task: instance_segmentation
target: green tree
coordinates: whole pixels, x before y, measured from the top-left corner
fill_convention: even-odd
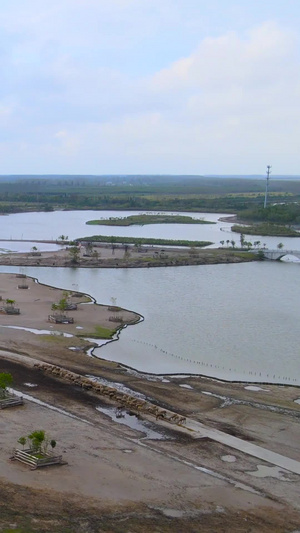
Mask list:
[[[43,430],[34,430],[29,436],[28,434],[28,438],[31,442],[31,446],[33,450],[39,453],[42,453],[42,447],[45,440],[45,431]]]
[[[62,235],[61,235],[58,237],[58,241],[59,240],[63,242],[68,241],[68,236]]]
[[[13,383],[13,379],[11,374],[9,373],[0,373],[0,395],[5,396],[5,395],[7,391],[7,387],[11,385]]]
[[[69,248],[69,252],[71,259],[72,264],[78,264],[79,260],[80,253],[80,249],[76,246],[73,246]]]
[[[10,306],[10,307],[14,307],[15,301],[16,300],[10,299],[6,299],[6,304]]]
[[[24,450],[24,447],[27,441],[27,438],[25,436],[21,436],[18,440],[18,443],[22,445],[22,446]]]
[[[67,308],[68,303],[66,298],[62,298],[59,302],[58,305],[58,309],[62,312],[64,312]]]

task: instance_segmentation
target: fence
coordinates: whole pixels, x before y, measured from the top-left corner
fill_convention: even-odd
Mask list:
[[[32,454],[36,453],[31,449],[22,450],[18,449],[15,449],[11,458],[11,460],[17,460],[31,467],[32,470],[40,467],[54,465],[59,465],[68,464],[63,460],[61,455],[57,456],[52,455],[48,454],[43,454],[43,457],[37,457]]]
[[[7,395],[6,397],[2,398],[0,396],[0,409],[2,409],[24,404],[23,398],[12,395]]]

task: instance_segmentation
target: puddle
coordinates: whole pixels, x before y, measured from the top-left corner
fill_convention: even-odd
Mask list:
[[[120,392],[124,393],[139,399],[144,400],[148,398],[143,394],[135,391],[127,387],[123,384],[122,383],[109,381],[103,378],[101,378],[91,375],[86,375],[87,378],[91,379],[91,380],[106,386],[112,387],[116,389]]]
[[[180,384],[179,386],[183,388],[190,389],[194,390],[193,389],[193,387],[187,384]]]
[[[25,331],[30,332],[34,334],[41,335],[46,335],[61,336],[70,338],[74,336],[71,334],[59,331],[51,330],[42,330],[17,326],[8,326],[0,325],[0,327]]]
[[[126,411],[121,411],[115,408],[108,408],[96,407],[96,410],[110,417],[114,422],[125,425],[130,428],[141,432],[146,436],[142,438],[159,440],[166,439],[165,435],[151,429],[150,425],[138,418],[138,416],[134,414],[130,414]]]
[[[244,389],[252,391],[268,391],[269,393],[269,389],[265,389],[257,386],[245,386]]]
[[[236,457],[232,455],[225,455],[221,457],[221,460],[225,462],[232,463],[236,461]]]
[[[300,398],[299,398],[295,400],[294,399],[294,403],[300,404]]]
[[[29,388],[33,388],[38,386],[37,384],[29,383],[23,383],[23,385],[29,387]]]
[[[170,383],[170,380],[166,379],[163,378],[161,381],[163,383]]]
[[[133,453],[134,450],[130,449],[123,449],[122,452],[125,453]]]
[[[80,330],[84,328],[80,326],[76,326],[76,329],[80,329]]]
[[[277,466],[272,466],[272,467],[261,465],[257,465],[257,471],[250,471],[246,472],[246,473],[255,477],[263,478],[268,477],[274,477],[281,480],[287,480],[286,474],[289,474],[289,472]]]

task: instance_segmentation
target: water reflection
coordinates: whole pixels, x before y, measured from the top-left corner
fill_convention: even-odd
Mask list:
[[[79,290],[94,296],[99,303],[108,304],[112,295],[117,297],[118,305],[141,313],[146,318],[143,322],[126,328],[121,334],[119,341],[113,342],[96,349],[98,356],[121,363],[137,370],[154,374],[202,374],[228,380],[240,380],[254,382],[270,382],[300,385],[299,358],[299,328],[300,310],[298,294],[299,288],[299,264],[285,264],[274,262],[246,264],[159,268],[150,270],[140,269],[73,269],[34,267],[25,269],[26,274],[37,277],[41,282],[69,290],[76,284]],[[18,272],[11,267],[1,267],[1,272]]]

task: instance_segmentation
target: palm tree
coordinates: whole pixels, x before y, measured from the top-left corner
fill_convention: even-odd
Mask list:
[[[28,439],[30,439],[33,450],[40,453],[42,452],[42,446],[45,440],[45,431],[43,430],[35,430],[37,431],[33,431],[29,436],[28,434]]]
[[[66,236],[62,234],[62,235],[59,236],[58,239],[59,240],[63,242],[66,241],[68,241],[68,236]]]
[[[24,447],[27,441],[27,438],[23,436],[22,436],[18,439],[18,443],[22,445],[24,451]]]

